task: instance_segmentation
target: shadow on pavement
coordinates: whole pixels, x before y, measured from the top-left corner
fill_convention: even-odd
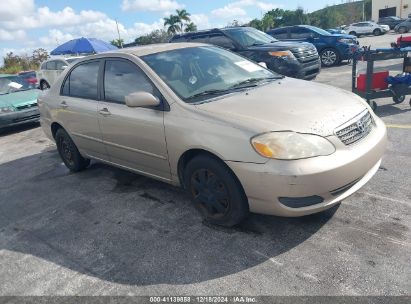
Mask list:
[[[0,165],[0,249],[29,254],[75,271],[104,280],[124,284],[138,285],[165,284],[187,284],[209,280],[237,273],[260,264],[271,258],[293,249],[316,233],[333,215],[338,207],[319,214],[296,219],[253,215],[244,224],[231,229],[216,227],[203,223],[184,192],[178,188],[118,169],[95,163],[88,170],[72,175],[62,164],[56,152],[52,150]]]
[[[34,122],[32,123],[28,123],[20,125],[9,127],[7,127],[0,129],[0,137],[6,136],[9,135],[16,133],[24,132],[25,131],[39,127],[40,127],[40,123],[38,122]]]
[[[376,101],[378,106],[375,112],[379,117],[386,117],[404,113],[409,112],[411,111],[411,107],[409,105],[407,108],[403,109],[399,108],[396,104],[380,105],[378,105],[378,100]],[[403,103],[409,103],[409,99],[407,97]]]

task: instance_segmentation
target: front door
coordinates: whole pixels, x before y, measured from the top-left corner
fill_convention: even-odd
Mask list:
[[[125,96],[138,91],[150,92],[161,100],[163,98],[158,91],[142,70],[134,63],[125,59],[106,59],[105,63],[103,81],[102,99],[98,106],[98,118],[102,133],[102,137],[112,162],[119,165],[159,178],[168,180],[171,178],[164,128],[164,112],[161,106],[154,108],[130,108],[125,103]]]

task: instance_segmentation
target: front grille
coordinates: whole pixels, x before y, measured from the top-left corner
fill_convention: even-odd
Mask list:
[[[303,63],[312,61],[317,60],[318,60],[319,56],[317,50],[314,46],[302,46],[304,47],[300,47],[291,49],[291,51],[298,60],[299,61]]]
[[[336,134],[341,141],[346,145],[351,145],[359,141],[367,136],[371,131],[375,124],[371,115],[368,111],[352,123],[346,126],[341,129],[336,129]]]
[[[37,107],[37,103],[32,103],[34,104],[30,104],[21,106],[17,106],[16,109],[20,111],[21,110],[29,109],[30,108]]]

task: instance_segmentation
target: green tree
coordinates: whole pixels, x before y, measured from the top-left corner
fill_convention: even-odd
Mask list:
[[[176,12],[176,16],[179,18],[180,30],[182,31],[184,30],[184,26],[191,22],[190,16],[192,15],[185,10],[186,9],[178,10],[177,8]]]
[[[122,48],[124,43],[124,40],[122,39],[115,39],[110,42],[110,43],[115,46],[119,48]]]
[[[181,26],[180,17],[179,19],[178,15],[172,15],[172,14],[168,17],[166,17],[162,20],[164,20],[164,26],[168,27],[167,28],[167,33],[169,34],[173,34],[173,35],[179,32],[181,32]]]
[[[193,32],[197,31],[197,27],[193,22],[189,22],[191,23],[186,24],[184,31],[187,32]]]
[[[150,33],[146,35],[141,36],[135,39],[135,42],[140,45],[144,45],[158,43],[165,43],[169,41],[171,37],[169,33],[166,31],[162,29],[158,30],[155,30]]]

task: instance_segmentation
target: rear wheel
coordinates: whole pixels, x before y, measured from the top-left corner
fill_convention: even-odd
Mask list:
[[[68,134],[64,129],[61,128],[57,130],[55,137],[58,152],[64,163],[71,172],[77,172],[83,170],[90,164],[90,160],[82,157],[77,148],[75,144],[72,140]]]
[[[400,104],[400,103],[404,102],[405,98],[405,95],[401,95],[399,96],[395,96],[394,95],[393,100],[396,104]]]
[[[206,221],[213,224],[230,227],[239,223],[245,219],[249,213],[249,209],[248,202],[241,185],[236,177],[224,163],[210,156],[204,155],[200,155],[191,160],[187,165],[185,169],[184,180],[191,197],[194,204]]]
[[[335,49],[329,48],[322,50],[320,54],[321,61],[323,66],[330,67],[335,65],[339,63],[340,61],[340,57],[338,53]]]
[[[401,34],[403,34],[407,32],[407,28],[402,26],[403,27],[399,27],[398,32]]]

